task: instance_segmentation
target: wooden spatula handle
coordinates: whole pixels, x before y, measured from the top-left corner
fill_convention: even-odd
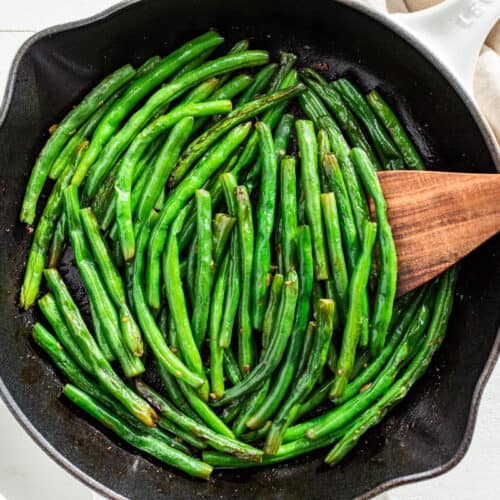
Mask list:
[[[387,171],[378,173],[388,207],[388,214],[396,245],[398,256],[398,296],[406,293],[431,279],[458,261],[488,239],[500,231],[500,174],[466,174],[441,172]]]

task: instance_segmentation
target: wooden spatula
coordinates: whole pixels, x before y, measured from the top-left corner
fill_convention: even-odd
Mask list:
[[[377,173],[387,202],[389,220],[395,241],[398,258],[398,297],[428,281],[458,261],[500,231],[500,174],[476,174],[418,171],[385,171]]]

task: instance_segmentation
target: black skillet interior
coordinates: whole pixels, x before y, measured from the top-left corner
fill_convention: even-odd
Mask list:
[[[28,338],[33,314],[19,312],[16,303],[31,235],[16,220],[22,195],[35,155],[47,138],[47,128],[102,77],[125,62],[139,63],[152,54],[164,54],[183,41],[215,26],[231,42],[246,36],[252,39],[252,47],[270,49],[275,60],[280,50],[292,50],[300,56],[300,64],[327,63],[331,75],[349,75],[365,91],[377,86],[402,117],[431,169],[494,172],[494,164],[475,120],[451,85],[411,44],[378,21],[351,7],[328,0],[290,1],[180,0],[153,0],[131,5],[95,21],[48,33],[31,44],[22,57],[14,77],[13,91],[0,134],[0,227],[2,234],[0,245],[0,339],[0,375],[18,415],[31,434],[74,474],[110,495],[121,495],[131,498],[185,498],[190,496],[236,498],[347,498],[375,492],[405,480],[410,474],[414,479],[445,470],[462,456],[470,439],[480,391],[474,391],[489,358],[491,367],[500,316],[500,262],[494,256],[500,252],[500,240],[495,238],[464,260],[448,336],[426,375],[382,424],[365,435],[356,449],[338,466],[332,469],[322,466],[322,452],[295,460],[283,466],[242,472],[217,472],[209,483],[191,480],[131,450],[94,425],[59,398],[63,382]],[[74,276],[68,267],[65,271],[76,288]]]

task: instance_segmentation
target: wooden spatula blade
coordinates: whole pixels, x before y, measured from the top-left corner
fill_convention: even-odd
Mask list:
[[[428,281],[450,267],[500,230],[500,174],[473,174],[421,171],[385,171],[378,173],[388,208],[388,215],[396,246],[398,257],[398,297]]]

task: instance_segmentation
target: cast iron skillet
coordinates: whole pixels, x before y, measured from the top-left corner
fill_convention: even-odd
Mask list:
[[[70,106],[102,77],[126,62],[139,63],[152,54],[163,54],[209,27],[216,27],[230,42],[249,36],[255,48],[268,48],[276,59],[279,49],[292,50],[300,56],[301,65],[325,61],[334,75],[349,75],[364,91],[377,86],[402,117],[430,168],[494,172],[495,160],[483,126],[473,107],[446,72],[415,42],[388,21],[360,7],[328,0],[255,0],[251,2],[231,0],[151,0],[138,3],[128,2],[93,18],[42,32],[27,42],[15,59],[0,120],[0,277],[0,339],[0,391],[10,409],[33,438],[53,458],[86,484],[108,497],[149,498],[223,497],[228,498],[348,498],[373,495],[398,484],[434,476],[449,469],[461,459],[469,445],[481,392],[498,355],[500,343],[497,333],[500,317],[500,238],[495,238],[464,260],[448,334],[429,370],[400,405],[379,426],[369,431],[355,450],[339,466],[330,469],[322,465],[323,451],[295,460],[283,466],[250,471],[215,473],[211,483],[192,480],[126,447],[93,424],[59,397],[63,382],[47,360],[28,338],[34,314],[19,311],[16,303],[31,236],[16,220],[27,177],[37,152],[46,140],[48,127],[66,113]],[[78,293],[78,287],[68,264],[63,270]]]

